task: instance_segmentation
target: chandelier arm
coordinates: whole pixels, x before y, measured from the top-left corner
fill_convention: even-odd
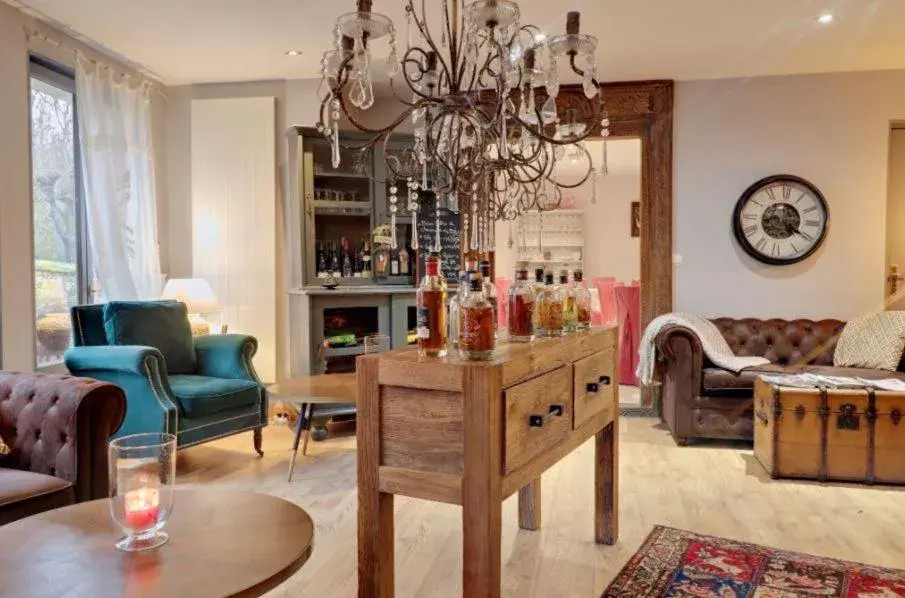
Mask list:
[[[426,27],[426,0],[421,0],[421,21],[419,21],[418,17],[414,10],[412,12],[412,18],[416,25],[424,40],[437,55],[438,62],[446,72],[448,77],[449,72],[449,68],[443,55],[437,47],[429,32]],[[413,0],[409,0],[410,4]]]
[[[577,74],[582,77],[586,74],[582,69],[578,68],[575,61],[576,55],[574,52],[569,52],[569,63],[572,70]],[[594,83],[597,87],[599,92],[601,92],[600,86],[597,80],[594,78]]]
[[[413,47],[406,51],[402,61],[402,72],[403,78],[412,92],[422,98],[431,98],[420,90],[416,86],[424,77],[428,71],[426,65],[429,59],[426,51],[419,47]],[[414,65],[417,69],[417,78],[407,70],[406,66],[410,64]],[[420,53],[424,60],[424,65],[416,58],[411,55]]]

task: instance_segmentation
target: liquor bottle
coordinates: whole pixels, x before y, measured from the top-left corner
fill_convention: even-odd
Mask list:
[[[483,290],[485,297],[492,307],[494,316],[494,334],[497,335],[498,323],[498,301],[496,285],[491,279],[490,274],[490,262],[485,260],[480,263],[480,270],[482,278]]]
[[[495,345],[494,322],[494,314],[492,306],[485,296],[482,277],[474,273],[469,282],[469,293],[462,299],[459,309],[459,354],[462,359],[471,360],[484,360],[492,358]]]
[[[449,330],[449,341],[451,346],[458,347],[459,312],[459,308],[462,299],[466,293],[467,284],[465,276],[465,271],[459,271],[458,280],[458,288],[456,293],[450,298],[448,314]]]
[[[399,252],[395,249],[391,249],[389,254],[390,264],[390,276],[396,276],[400,275],[400,265]]]
[[[538,315],[535,333],[539,337],[554,337],[563,336],[563,298],[561,289],[554,282],[554,277],[552,273],[547,273],[545,279],[545,286],[537,293],[535,309]]]
[[[316,269],[316,274],[317,278],[325,278],[327,275],[327,267],[324,243],[321,241],[317,241],[316,257],[317,264]]]
[[[533,317],[535,297],[536,292],[533,285],[528,279],[527,263],[521,263],[517,266],[515,283],[510,287],[508,301],[508,318],[509,340],[513,342],[529,342],[534,339],[534,326]]]
[[[343,259],[342,266],[342,275],[345,277],[352,277],[353,273],[352,262],[350,256],[348,241],[344,236],[341,241]]]
[[[361,275],[365,278],[371,278],[372,274],[371,263],[371,254],[369,241],[365,240],[362,246],[361,256],[362,266]]]
[[[340,249],[336,246],[335,242],[331,242],[332,256],[332,263],[331,265],[332,275],[337,278],[342,276],[342,260],[340,254]]]
[[[586,330],[590,328],[591,322],[591,294],[583,280],[583,271],[579,269],[573,271],[572,293],[575,299],[577,310],[577,330]]]
[[[381,246],[376,249],[374,257],[374,266],[378,280],[385,280],[389,274],[389,249],[385,246]]]
[[[577,329],[578,321],[578,311],[572,287],[569,283],[567,270],[561,270],[559,278],[560,288],[563,299],[563,329],[565,333],[573,332]]]
[[[410,263],[410,255],[406,247],[404,245],[399,252],[399,274],[403,276],[409,276],[411,272]]]
[[[440,271],[440,257],[436,254],[430,254],[425,267],[425,274],[417,293],[417,327],[416,332],[418,340],[419,354],[423,356],[434,357],[444,357],[447,353],[447,284]]]

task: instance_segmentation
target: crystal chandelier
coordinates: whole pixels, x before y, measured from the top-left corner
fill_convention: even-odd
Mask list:
[[[425,0],[403,0],[406,18],[405,50],[399,55],[396,30],[390,18],[372,11],[372,0],[357,0],[356,11],[339,16],[336,23],[334,48],[323,55],[320,118],[316,128],[331,142],[333,167],[340,166],[339,122],[342,117],[373,138],[356,149],[366,153],[382,142],[386,150],[392,134],[409,122],[414,126],[414,142],[404,167],[385,150],[394,247],[399,196],[413,216],[412,247],[418,250],[417,227],[420,190],[435,192],[439,220],[441,201],[461,213],[465,250],[482,252],[494,248],[494,222],[513,219],[530,210],[544,211],[559,207],[564,190],[592,180],[592,201],[596,201],[596,178],[606,172],[606,140],[610,128],[596,71],[596,37],[580,33],[580,13],[568,12],[565,33],[545,37],[535,25],[521,25],[519,6],[514,0],[443,0],[433,4],[442,15],[439,34],[429,29]],[[371,69],[373,44],[388,36],[389,52],[385,67],[393,94],[405,108],[387,125],[376,129],[361,122],[357,114],[373,106],[375,99]],[[570,95],[566,109],[558,108],[561,63],[581,78],[583,94]],[[599,172],[582,141],[598,129],[605,143]],[[569,181],[557,180],[556,163],[568,159],[572,176]],[[440,251],[439,233],[430,250]],[[585,164],[577,176],[575,164]]]

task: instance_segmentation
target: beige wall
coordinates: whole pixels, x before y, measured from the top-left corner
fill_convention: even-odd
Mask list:
[[[22,14],[0,1],[0,107],[0,365],[4,369],[30,370],[34,367],[35,343],[34,332],[33,251],[31,237],[31,208],[28,57]]]
[[[889,165],[889,182],[887,208],[886,237],[886,261],[887,273],[889,265],[898,265],[900,273],[905,273],[905,128],[896,128],[891,131],[890,136]],[[889,307],[898,310],[905,309],[905,297]],[[900,290],[904,287],[899,285]]]
[[[890,121],[905,118],[905,71],[876,72],[689,82],[677,84],[675,120],[675,202],[674,251],[682,258],[675,275],[675,309],[711,316],[850,317],[880,307],[883,297],[885,250],[888,146]],[[830,229],[822,249],[801,264],[782,267],[762,265],[746,255],[732,238],[730,218],[737,198],[755,180],[778,172],[803,176],[823,191],[830,209]]]

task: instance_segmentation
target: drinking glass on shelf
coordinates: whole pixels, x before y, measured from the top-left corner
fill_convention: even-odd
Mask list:
[[[343,196],[346,194],[341,190],[333,190],[332,193],[334,196],[334,201],[340,202],[343,201]]]
[[[383,352],[389,350],[391,345],[389,336],[378,334],[364,336],[364,350],[365,354],[369,354]]]

